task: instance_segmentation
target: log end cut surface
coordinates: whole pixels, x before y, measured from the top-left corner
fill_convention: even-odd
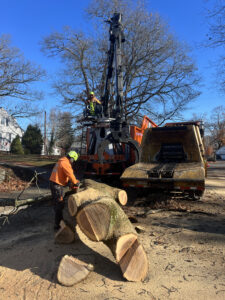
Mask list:
[[[121,189],[118,193],[118,199],[120,204],[122,205],[126,205],[127,203],[128,198],[127,195],[126,191],[122,190]]]
[[[141,281],[145,279],[147,275],[148,271],[148,262],[146,254],[142,246],[139,242],[136,235],[132,234],[126,234],[128,235],[121,236],[118,241],[117,243],[116,252],[116,259],[119,264],[124,277],[125,278],[130,281]]]
[[[94,270],[89,265],[71,256],[65,255],[62,259],[60,263],[57,275],[58,282],[66,286],[71,286],[79,282],[87,277],[91,270]]]
[[[73,198],[73,196],[70,196],[68,199],[68,210],[71,216],[75,216],[77,212],[77,207],[76,203]]]
[[[94,203],[96,204],[92,204],[88,205],[78,212],[77,217],[77,222],[79,225],[81,229],[91,240],[95,241],[99,241],[104,240],[108,233],[111,218],[110,211],[109,207],[108,206],[101,203]]]
[[[60,225],[61,227],[57,232],[55,235],[55,242],[61,244],[67,244],[72,243],[75,239],[75,232],[73,232],[71,228],[68,226],[62,221],[61,221]]]

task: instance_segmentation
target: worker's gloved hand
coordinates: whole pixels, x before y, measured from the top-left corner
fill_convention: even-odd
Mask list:
[[[81,184],[79,180],[77,180],[77,183],[74,185],[79,187]]]
[[[79,189],[80,185],[80,181],[79,181],[75,184],[71,184],[70,188],[73,190],[75,190],[75,191]]]

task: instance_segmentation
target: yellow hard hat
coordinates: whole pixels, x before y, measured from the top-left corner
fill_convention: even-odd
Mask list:
[[[75,162],[78,158],[79,156],[79,154],[78,153],[74,151],[70,151],[68,154],[69,157],[74,159]]]
[[[92,91],[91,90],[90,95],[94,95],[94,92]]]

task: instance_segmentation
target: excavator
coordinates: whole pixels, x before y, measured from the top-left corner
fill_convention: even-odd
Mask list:
[[[186,194],[191,198],[199,198],[204,194],[205,185],[206,169],[204,149],[202,137],[203,133],[203,127],[201,122],[187,122],[169,123],[159,128],[153,121],[146,116],[144,116],[141,128],[128,123],[124,112],[123,101],[123,76],[122,53],[122,45],[125,41],[122,23],[122,17],[120,13],[115,13],[108,22],[110,26],[109,33],[109,40],[108,63],[104,93],[101,99],[102,107],[95,116],[87,114],[85,115],[82,126],[85,130],[85,154],[81,155],[80,159],[84,164],[84,175],[87,176],[97,175],[103,178],[114,175],[119,176],[122,183],[125,188],[136,188],[143,190],[156,190]]]
[[[82,144],[85,145],[85,154],[81,153],[80,159],[84,164],[84,175],[89,176],[96,175],[102,177],[111,175],[120,176],[127,167],[139,161],[140,155],[140,145],[145,128],[158,127],[153,121],[144,115],[141,127],[139,127],[129,124],[124,113],[123,100],[123,75],[122,52],[122,46],[125,41],[122,22],[122,15],[119,13],[114,13],[113,17],[107,21],[110,25],[109,32],[109,47],[107,61],[107,68],[105,85],[104,89],[104,93],[101,99],[102,106],[94,116],[88,113],[87,108],[81,124],[83,129],[82,134]]]

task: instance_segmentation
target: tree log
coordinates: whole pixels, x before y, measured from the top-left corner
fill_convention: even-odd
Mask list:
[[[87,264],[77,259],[72,256],[65,255],[62,259],[59,266],[57,274],[57,278],[60,283],[66,286],[71,286],[79,282],[87,277],[90,272],[94,270],[94,269],[93,265],[89,264]]]
[[[127,203],[127,195],[126,191],[110,186],[104,183],[99,182],[89,179],[85,179],[83,183],[83,185],[85,189],[90,188],[92,188],[100,192],[101,192],[101,194],[112,198],[122,205],[126,205]]]
[[[87,180],[84,180],[83,186],[78,193],[73,194],[69,196],[68,201],[68,209],[71,216],[75,216],[77,212],[77,208],[81,206],[83,202],[90,201],[94,201],[100,198],[101,197],[107,196],[114,199],[122,205],[126,205],[127,201],[127,195],[126,191],[116,188],[107,185],[102,183],[99,183],[90,179],[85,179]]]
[[[127,195],[126,191],[123,190],[118,188],[112,187],[106,184],[97,182],[93,180],[89,179],[85,179],[83,184],[86,189],[89,188],[94,188],[94,189],[99,191],[103,195],[105,195],[111,197],[116,200],[116,201],[122,205],[126,205],[127,201]]]
[[[81,200],[81,206],[78,210],[76,218],[77,222],[81,229],[87,236],[89,238],[94,241],[103,241],[111,250],[122,271],[124,278],[130,281],[139,281],[144,280],[147,275],[148,269],[148,262],[146,254],[141,244],[139,243],[136,231],[133,227],[128,218],[120,206],[116,203],[114,199],[107,197],[101,197],[94,201],[90,201],[86,198],[86,202]]]
[[[88,200],[89,201],[93,201],[97,199],[101,196],[101,193],[97,190],[92,188],[88,188],[86,189],[80,191],[80,192],[70,195],[68,199],[68,210],[71,216],[75,216],[79,207]]]

